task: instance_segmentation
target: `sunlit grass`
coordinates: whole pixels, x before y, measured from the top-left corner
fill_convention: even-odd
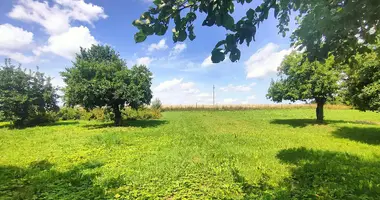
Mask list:
[[[0,199],[72,199],[117,198],[121,199],[150,198],[174,199],[179,198],[203,199],[215,198],[236,199],[269,198],[356,199],[361,198],[380,199],[380,115],[376,113],[347,110],[325,110],[326,124],[317,124],[314,120],[314,109],[262,109],[260,110],[226,111],[196,111],[192,112],[180,111],[164,112],[162,120],[129,121],[122,127],[113,127],[106,123],[82,121],[74,121],[60,122],[54,125],[22,129],[9,129],[4,122],[0,126]]]

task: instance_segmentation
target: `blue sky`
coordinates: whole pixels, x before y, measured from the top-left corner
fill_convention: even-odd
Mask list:
[[[276,77],[276,69],[285,55],[291,52],[289,38],[280,36],[276,27],[277,21],[272,17],[259,27],[256,37],[256,41],[248,47],[244,44],[240,46],[242,53],[241,58],[238,62],[232,63],[228,60],[218,64],[212,64],[209,57],[212,49],[217,42],[225,37],[225,30],[221,28],[200,26],[202,21],[198,20],[195,27],[196,39],[191,42],[187,40],[182,43],[173,43],[170,30],[164,37],[152,36],[142,43],[135,44],[133,36],[137,29],[131,25],[133,20],[138,18],[152,3],[148,0],[109,1],[99,0],[56,0],[48,1],[26,0],[1,0],[0,5],[0,54],[0,59],[9,58],[26,68],[35,69],[38,65],[40,70],[50,76],[54,77],[53,84],[64,88],[64,84],[58,73],[70,66],[75,54],[79,50],[79,46],[89,47],[93,44],[106,44],[115,48],[126,61],[128,66],[136,64],[146,64],[154,74],[152,89],[155,97],[160,98],[163,104],[212,104],[212,86],[215,85],[216,99],[217,104],[266,104],[271,103],[265,96],[271,79]],[[261,1],[253,1],[257,3],[236,7],[234,17],[239,18],[244,15],[247,9],[255,7]],[[294,29],[294,23],[289,29]],[[201,14],[198,19],[203,19]]]

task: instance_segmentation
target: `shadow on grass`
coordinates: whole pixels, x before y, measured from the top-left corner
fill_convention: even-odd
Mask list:
[[[380,145],[380,127],[342,127],[333,132],[333,135],[339,138],[343,138],[351,140],[369,144],[374,145]]]
[[[281,181],[276,187],[270,184],[268,176],[263,174],[261,180],[257,183],[250,183],[236,170],[231,171],[234,180],[240,187],[245,199],[380,199],[380,160],[370,161],[364,160],[356,156],[345,153],[317,150],[312,150],[304,148],[293,148],[280,151],[277,156],[282,162],[293,165],[290,172],[290,176]]]
[[[24,126],[15,126],[9,123],[5,123],[1,125],[0,124],[0,128],[17,129],[23,129],[37,127],[47,127],[56,126],[60,126],[75,125],[80,123],[77,121],[56,121],[58,122],[46,123],[34,125]]]
[[[102,163],[96,162],[90,162],[79,165],[65,172],[62,172],[52,169],[54,165],[45,160],[36,162],[32,162],[28,167],[24,168],[13,166],[6,166],[0,165],[0,199],[105,199],[105,189],[94,183],[94,180],[98,174],[90,173],[85,173],[82,171],[95,168],[102,166]]]
[[[137,127],[142,128],[157,127],[168,123],[168,121],[164,120],[124,120],[121,126],[115,126],[113,122],[98,124],[91,124],[83,126],[89,129],[111,128],[124,127]]]
[[[290,178],[285,179],[281,185],[286,186],[286,190],[280,195],[285,195],[294,199],[376,199],[380,199],[380,162],[365,161],[356,156],[345,153],[316,150],[311,150],[304,148],[294,148],[280,151],[277,156],[283,162],[296,165],[296,167],[292,170]]]
[[[378,123],[367,121],[354,121],[336,120],[326,120],[323,122],[319,122],[315,119],[276,119],[269,122],[272,124],[288,125],[293,127],[294,128],[302,128],[311,125],[322,125],[333,124],[342,123],[361,124],[376,124]]]

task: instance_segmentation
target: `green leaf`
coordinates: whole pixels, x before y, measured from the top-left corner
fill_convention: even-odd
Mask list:
[[[197,17],[195,13],[193,12],[189,12],[186,16],[187,21],[189,22],[190,21],[194,21],[196,18]]]
[[[156,24],[155,27],[155,34],[161,36],[165,34],[168,28],[168,26],[159,24]]]
[[[215,48],[212,52],[212,54],[211,59],[213,63],[218,63],[224,60],[225,59],[225,55],[222,51],[222,49],[218,48],[216,50]]]
[[[159,5],[162,3],[162,0],[154,0],[153,3],[158,6]]]
[[[279,5],[276,4],[274,7],[274,16],[276,19],[279,13],[280,9]]]
[[[208,15],[206,19],[203,21],[202,26],[213,26],[215,23],[216,19],[214,15]]]
[[[153,27],[148,26],[144,26],[140,29],[147,35],[151,35],[155,32],[153,28]]]
[[[147,37],[147,35],[146,35],[142,32],[141,31],[139,32],[134,35],[134,39],[136,43],[139,43],[145,41]]]
[[[191,41],[193,41],[196,37],[196,35],[194,33],[194,26],[192,25],[191,24],[188,28],[189,36],[188,36]]]
[[[217,48],[222,45],[226,43],[226,41],[224,40],[222,40],[218,42],[215,46],[215,48]]]
[[[137,27],[141,27],[144,23],[140,20],[134,20],[132,23],[133,26]]]
[[[185,39],[186,41],[187,36],[187,32],[184,30],[180,30],[178,36],[178,41],[183,42]]]
[[[249,9],[246,13],[247,18],[252,21],[253,20],[255,15],[255,11],[253,9]]]
[[[227,30],[233,30],[235,26],[234,18],[230,15],[228,13],[225,17],[223,24],[225,28],[229,29]]]
[[[232,62],[235,62],[239,60],[241,55],[241,53],[239,49],[235,48],[234,47],[230,53],[229,57]]]

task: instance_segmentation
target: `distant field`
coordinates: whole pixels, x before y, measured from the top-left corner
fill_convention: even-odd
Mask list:
[[[29,128],[18,130],[8,129],[5,122],[0,130],[0,199],[162,199],[178,199],[182,198],[199,199],[292,199],[380,199],[380,114],[350,110],[325,110],[326,124],[314,124],[315,109],[270,109],[231,111],[176,111],[164,112],[162,120],[138,121],[127,121],[124,127],[112,127],[104,123],[81,121],[65,121],[49,126]]]
[[[223,104],[225,105],[163,105],[163,110],[168,111],[173,111],[194,110],[248,110],[269,109],[295,109],[316,108],[316,104],[233,104],[229,105]],[[324,108],[331,109],[351,109],[351,107],[344,105],[331,105],[327,104]]]

